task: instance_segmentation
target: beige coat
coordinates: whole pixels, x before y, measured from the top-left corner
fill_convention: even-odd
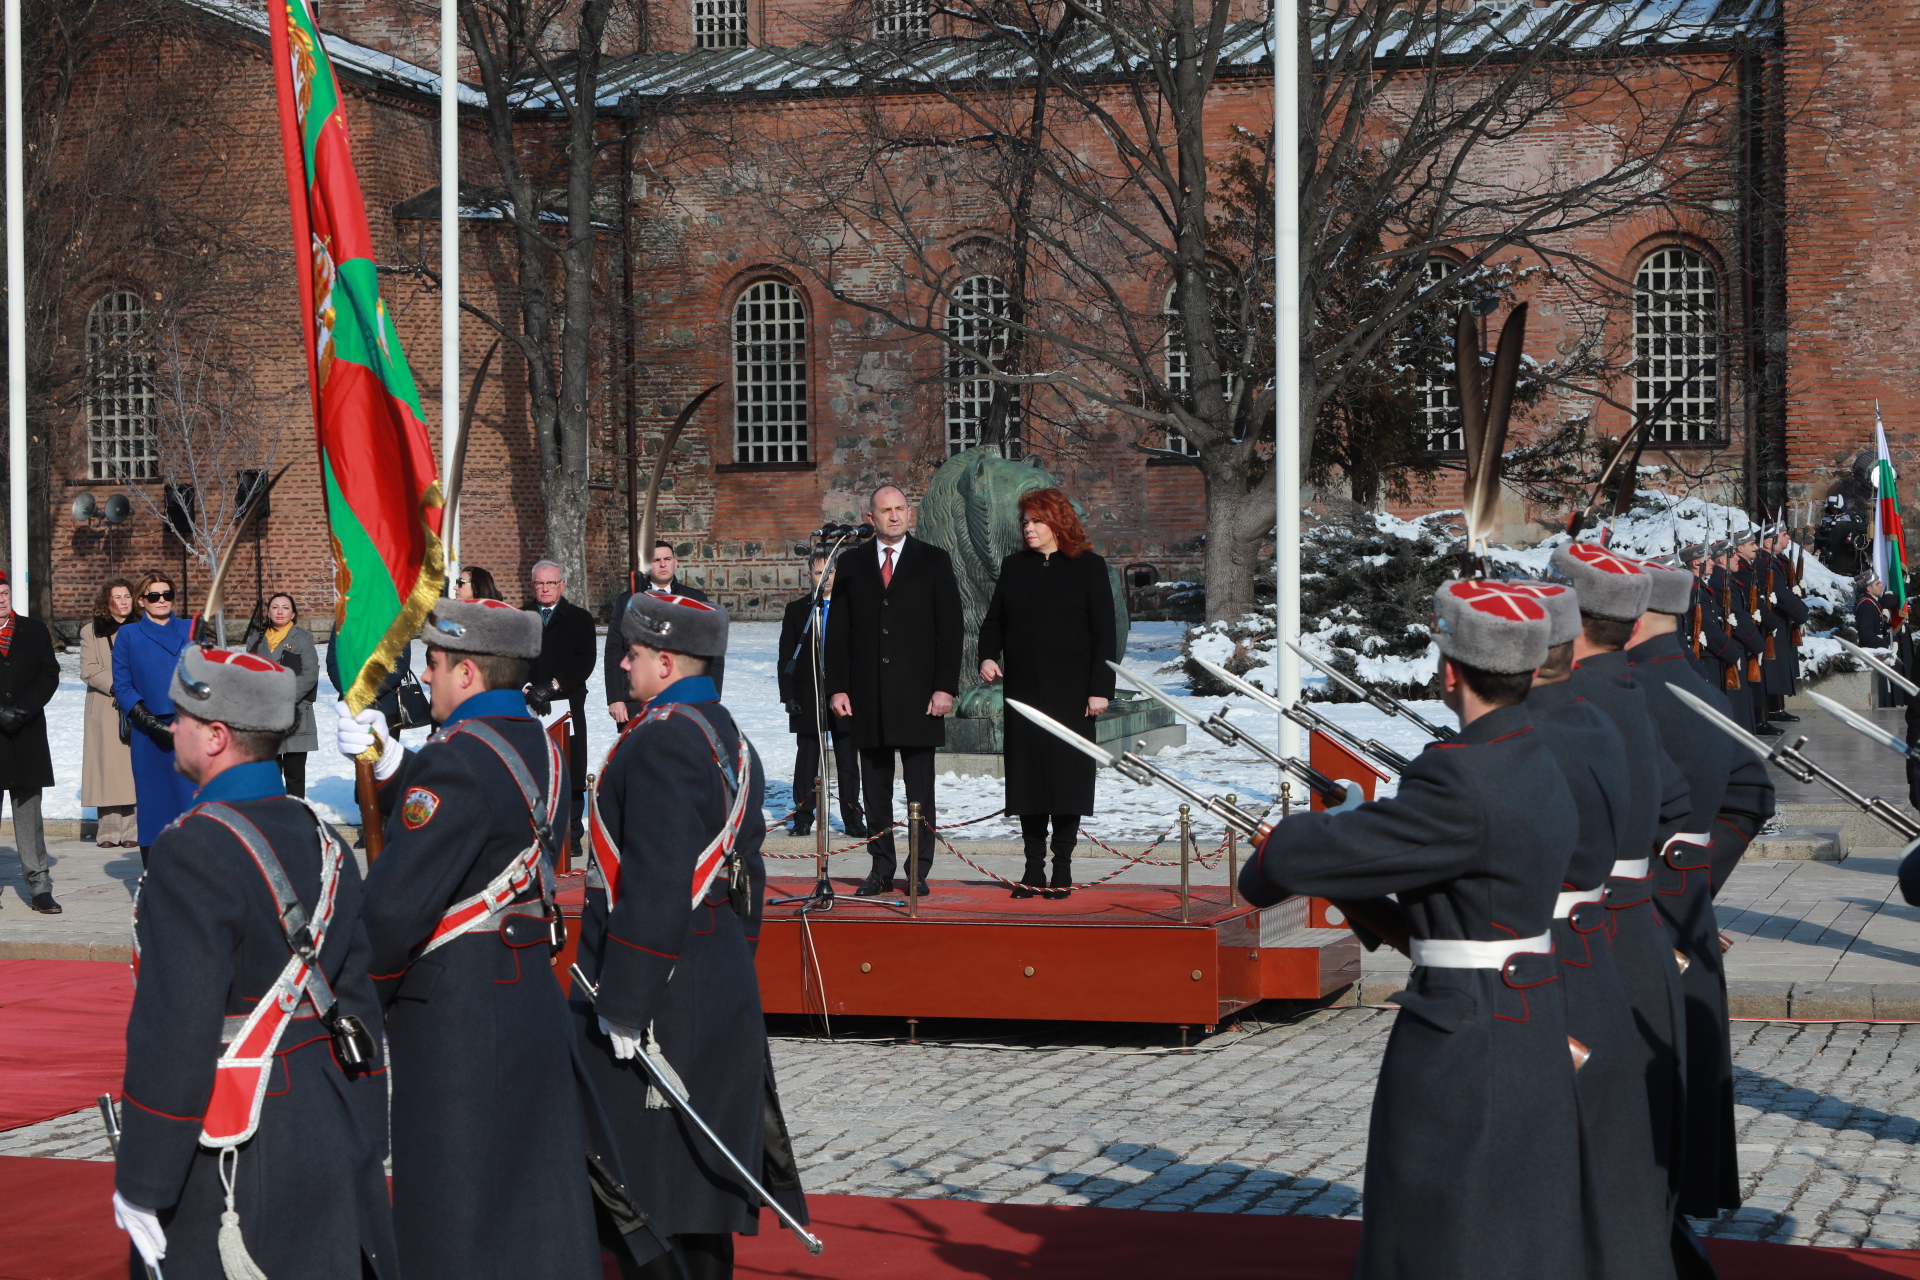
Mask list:
[[[87,688],[85,703],[83,768],[81,804],[88,807],[131,805],[137,803],[129,749],[119,738],[119,712],[113,696],[112,638],[96,638],[93,623],[87,622],[80,631],[81,655],[80,675]]]

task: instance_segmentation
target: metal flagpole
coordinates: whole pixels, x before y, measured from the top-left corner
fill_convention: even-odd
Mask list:
[[[26,293],[24,237],[24,185],[21,8],[19,0],[6,0],[4,11],[5,139],[5,188],[6,212],[8,395],[10,581],[18,609],[30,608],[28,565],[28,519]]]
[[[460,294],[458,114],[459,102],[459,53],[458,0],[441,0],[440,205],[442,298],[441,302],[442,482],[449,476],[459,442],[461,389],[459,298]],[[458,510],[452,513],[451,525],[442,530],[446,550],[448,595],[454,594],[460,558]]]
[[[1288,644],[1300,637],[1300,357],[1301,339],[1300,284],[1298,0],[1272,0],[1274,23],[1274,123],[1276,387],[1275,459],[1276,493],[1275,561],[1278,632],[1275,645],[1275,677],[1277,698],[1291,706],[1301,691],[1300,661]],[[1298,725],[1282,716],[1279,722],[1281,753],[1298,758],[1302,744]]]

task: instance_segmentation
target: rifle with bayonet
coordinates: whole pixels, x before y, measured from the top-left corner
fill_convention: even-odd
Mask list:
[[[1808,739],[1804,734],[1789,744],[1783,736],[1770,746],[1689,691],[1669,685],[1669,692],[1763,760],[1777,765],[1802,784],[1820,781],[1842,799],[1878,819],[1909,842],[1920,838],[1920,824],[1880,797],[1865,797],[1801,752]],[[1899,741],[1889,731],[1815,693],[1822,706],[1853,727],[1887,746]],[[1906,747],[1902,741],[1896,749],[1906,755]]]
[[[1292,641],[1287,645],[1302,659],[1363,701],[1390,716],[1404,717],[1438,741],[1453,741],[1459,736],[1456,731],[1430,722],[1413,710],[1410,706],[1373,686],[1350,678],[1304,650]]]
[[[1299,779],[1330,808],[1337,808],[1347,801],[1347,788],[1302,761],[1287,757],[1269,747],[1230,722],[1224,709],[1205,719],[1200,718],[1163,693],[1149,681],[1110,660],[1107,665],[1141,691],[1227,746],[1250,748],[1278,767]]]
[[[1312,732],[1322,732],[1355,755],[1374,762],[1385,771],[1397,774],[1403,773],[1410,763],[1406,758],[1375,740],[1361,740],[1356,735],[1300,702],[1287,706],[1261,689],[1207,660],[1196,656],[1193,660],[1204,670],[1234,691],[1259,702]]]
[[[1910,696],[1920,696],[1920,686],[1905,676],[1885,661],[1868,651],[1840,637],[1835,637],[1850,654],[1893,682]]]

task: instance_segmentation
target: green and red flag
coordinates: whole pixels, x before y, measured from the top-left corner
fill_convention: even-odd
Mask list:
[[[322,476],[336,570],[335,642],[347,702],[355,711],[365,708],[445,584],[445,559],[440,537],[443,497],[415,383],[379,289],[364,201],[352,159],[348,122],[336,77],[307,0],[268,0],[276,89],[288,180],[302,320]]]
[[[1874,570],[1886,590],[1894,595],[1899,605],[1906,604],[1907,557],[1896,489],[1896,474],[1891,461],[1885,430],[1876,404],[1877,455],[1873,555]]]

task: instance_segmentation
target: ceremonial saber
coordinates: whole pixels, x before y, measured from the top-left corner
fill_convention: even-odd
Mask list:
[[[667,1096],[697,1127],[760,1198],[772,1208],[783,1222],[801,1241],[811,1255],[820,1256],[824,1247],[822,1241],[811,1233],[768,1192],[692,1107],[688,1099],[666,1078],[642,1045],[636,1056],[643,1065],[655,1087]],[[576,962],[568,970],[592,1001],[597,1001],[597,985],[589,980]]]
[[[1365,702],[1388,715],[1405,717],[1438,741],[1452,741],[1458,737],[1457,732],[1426,720],[1405,703],[1382,691],[1351,679],[1289,641],[1289,646],[1304,660]]]
[[[102,1093],[97,1100],[97,1105],[101,1115],[109,1143],[111,1152],[117,1160],[120,1130],[111,1095]],[[152,1280],[163,1280],[162,1269],[158,1264],[148,1263],[142,1257],[142,1264],[146,1274]]]
[[[1051,735],[1094,759],[1098,764],[1111,767],[1131,780],[1141,784],[1157,783],[1251,839],[1262,842],[1271,830],[1270,825],[1261,823],[1234,805],[1217,796],[1205,796],[1131,751],[1116,754],[1083,737],[1042,712],[1010,697],[1005,704]]]
[[[1920,685],[1901,674],[1889,664],[1872,653],[1840,637],[1834,637],[1853,657],[1867,664],[1869,668],[1885,676],[1911,696],[1920,696]]]
[[[1411,761],[1375,740],[1361,740],[1349,731],[1299,701],[1289,707],[1261,689],[1208,660],[1195,656],[1192,660],[1231,689],[1263,704],[1310,730],[1323,732],[1357,755],[1370,757],[1394,774],[1404,773]]]
[[[1809,739],[1801,735],[1789,746],[1784,736],[1770,746],[1697,696],[1669,684],[1668,690],[1692,709],[1762,759],[1776,764],[1802,784],[1821,781],[1843,799],[1878,819],[1910,842],[1920,838],[1920,825],[1880,797],[1867,797],[1847,786],[1831,773],[1804,755],[1800,749]],[[1842,712],[1847,710],[1823,698],[1831,710]]]
[[[1904,756],[1910,755],[1909,746],[1900,736],[1862,715],[1817,692],[1809,691],[1814,701],[1838,720],[1876,742]]]

